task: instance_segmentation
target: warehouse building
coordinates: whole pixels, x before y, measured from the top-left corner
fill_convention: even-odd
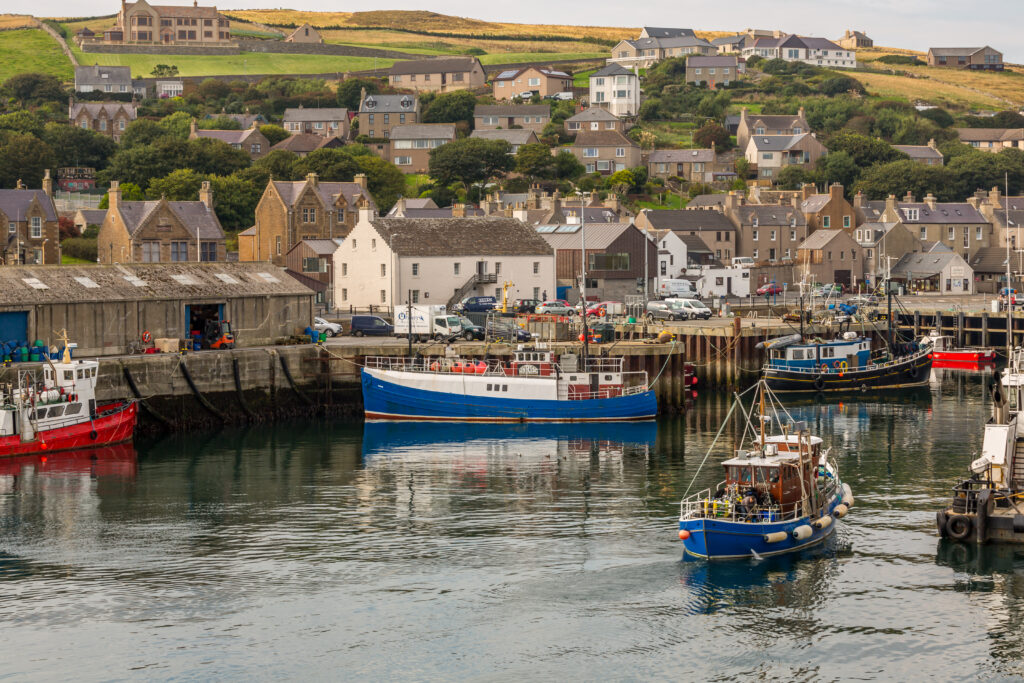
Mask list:
[[[239,347],[266,345],[301,332],[312,321],[314,293],[277,267],[263,262],[223,263],[188,262],[117,265],[49,266],[11,266],[0,270],[0,343],[9,347],[38,339],[55,346],[59,332],[64,328],[82,356],[125,354],[130,343],[139,342],[147,331],[152,338],[186,339],[192,330],[203,330],[208,320],[230,321]]]

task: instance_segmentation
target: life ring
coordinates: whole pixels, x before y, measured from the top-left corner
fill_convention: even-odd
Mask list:
[[[149,344],[152,340],[152,334],[147,330],[142,333],[141,339],[143,343]]]
[[[821,368],[820,368],[822,373],[826,373],[829,371],[829,367],[827,363],[822,363]]]
[[[823,375],[819,374],[814,381],[814,386],[816,390],[820,391],[824,390],[825,386],[825,379]]]
[[[435,361],[431,363],[429,367],[432,372],[437,372],[440,367],[439,362]]]
[[[603,317],[607,314],[606,313],[605,309],[601,308],[602,309],[598,309],[598,314],[597,312],[598,317]]]
[[[965,515],[954,515],[949,517],[946,523],[946,531],[949,537],[956,540],[964,540],[970,535],[973,525],[971,518]]]
[[[846,360],[840,362],[839,366],[838,366],[840,370],[844,372],[848,369],[848,364]]]
[[[833,361],[833,367],[837,369],[840,369],[841,365],[841,361],[837,360],[835,361]]]

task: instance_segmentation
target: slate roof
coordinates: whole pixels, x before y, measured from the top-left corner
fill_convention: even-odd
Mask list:
[[[922,224],[940,223],[944,224],[957,223],[990,223],[977,209],[967,203],[934,203],[934,209],[930,208],[928,204],[923,202],[910,203],[906,202],[897,202],[896,206],[901,219],[904,224]],[[918,219],[909,219],[905,209],[918,209]]]
[[[698,236],[694,235],[683,234],[678,236],[687,245],[687,254],[711,254],[712,252],[705,242]]]
[[[806,125],[806,122],[798,115],[774,115],[752,114],[747,111],[747,120],[749,126],[752,130],[757,122],[763,123],[767,130],[780,130],[793,128],[795,124]]]
[[[198,239],[224,239],[224,232],[214,211],[209,209],[201,201],[166,201],[172,213],[176,215],[185,227],[194,237],[198,235]],[[152,200],[148,201],[119,201],[118,210],[129,235],[133,235],[142,225],[145,221],[165,200]]]
[[[296,133],[288,137],[273,145],[270,149],[271,151],[282,150],[290,151],[301,154],[308,153],[324,147],[341,147],[345,143],[339,138],[334,136],[326,137],[310,133]]]
[[[795,219],[795,226],[800,227],[806,225],[806,219],[802,212],[792,206],[780,205],[743,205],[736,208],[737,214],[740,218],[741,224],[752,226],[754,217],[758,219],[758,227],[791,227],[791,219]]]
[[[402,256],[432,256],[453,257],[483,255],[519,256],[552,255],[552,248],[535,231],[519,220],[503,217],[474,217],[470,218],[380,218],[370,221],[374,228],[386,241],[394,252]]]
[[[814,232],[797,247],[798,249],[811,250],[822,249],[834,239],[843,231],[838,229],[819,229]]]
[[[751,135],[750,139],[758,151],[784,151],[790,149],[805,138],[811,134],[807,133],[801,133],[796,135]]]
[[[845,48],[841,47],[834,42],[828,39],[819,37],[800,37],[800,39],[808,49],[845,51]]]
[[[197,138],[210,138],[219,140],[228,144],[242,144],[252,134],[259,131],[255,128],[240,130],[224,130],[198,129],[194,132]]]
[[[672,48],[702,46],[700,47],[713,47],[713,45],[705,40],[692,35],[690,36],[661,37],[649,38],[640,38],[626,41],[631,45],[639,49],[662,48],[660,49]]]
[[[315,253],[321,255],[332,255],[341,245],[344,240],[340,239],[305,239],[300,241],[293,249],[299,245],[304,243]]]
[[[284,270],[267,262],[177,262],[173,263],[142,263],[126,265],[92,265],[8,266],[0,269],[0,305],[64,304],[68,303],[153,300],[177,300],[209,297],[219,300],[229,297],[311,295],[311,291],[285,275]],[[36,278],[48,288],[40,289],[27,284],[24,279]],[[170,276],[187,275],[195,284],[184,285]],[[125,278],[140,279],[146,285],[137,286]],[[236,283],[224,282],[217,274],[229,276]],[[85,278],[98,286],[85,285]],[[269,275],[273,280],[265,279],[260,273]]]
[[[566,121],[574,122],[595,121],[617,121],[619,118],[605,109],[597,107],[591,107],[581,111],[573,116],[566,119]]]
[[[696,162],[713,163],[716,158],[715,151],[711,149],[696,149],[678,150],[667,149],[663,150],[655,150],[649,153],[649,163],[692,163]]]
[[[538,142],[536,134],[533,130],[527,129],[498,129],[494,130],[475,130],[469,137],[493,140],[505,140],[514,145],[521,145],[533,142]]]
[[[238,122],[241,128],[244,129],[251,128],[254,123],[260,124],[265,122],[265,118],[260,114],[251,114],[247,113],[241,114],[234,114],[222,113],[215,116],[209,115],[205,118],[214,118],[225,117]]]
[[[607,65],[601,69],[591,74],[590,78],[607,76],[624,75],[634,75],[634,72],[618,64],[613,63]]]
[[[80,102],[76,101],[69,107],[69,119],[75,119],[84,110],[92,119],[99,118],[100,113],[104,111],[112,118],[118,110],[123,108],[130,119],[133,120],[137,118],[137,106],[133,103],[113,101],[103,102]]]
[[[298,107],[296,108],[287,108],[283,115],[283,122],[306,122],[329,121],[344,121],[348,119],[348,110],[345,108],[310,108]]]
[[[384,95],[378,94],[368,95],[361,103],[359,113],[405,113],[418,111],[418,100],[414,95],[400,94]]]
[[[745,35],[741,34],[736,34],[738,35],[727,36],[716,38],[711,41],[712,44],[716,46],[730,45],[734,45],[741,42],[745,39]]]
[[[645,212],[648,221],[654,229],[670,229],[678,231],[709,231],[736,231],[735,226],[725,215],[717,211],[691,210],[649,210]]]
[[[982,247],[977,250],[971,259],[970,264],[975,272],[990,273],[1005,273],[1007,257],[1006,249],[1002,247]]]
[[[709,207],[714,207],[723,206],[727,195],[723,193],[717,194],[706,194],[698,195],[690,199],[687,205],[687,209],[701,209]]]
[[[367,199],[372,207],[376,207],[372,195],[355,182],[331,182],[317,181],[317,192],[324,204],[329,206],[333,205],[339,194],[343,196],[350,207],[355,206],[356,196],[361,195]],[[307,184],[309,180],[299,181],[272,181],[275,188],[287,205],[293,206]]]
[[[822,210],[828,202],[831,196],[827,194],[816,194],[809,197],[801,203],[801,210],[805,213],[816,213]]]
[[[737,67],[738,61],[735,56],[702,56],[698,55],[688,57],[686,64],[687,68],[694,67],[694,68],[717,67]]]
[[[46,221],[58,221],[53,202],[42,189],[0,189],[0,209],[9,221],[23,222],[34,198],[37,198],[45,213]]]
[[[485,116],[539,116],[550,117],[550,105],[542,104],[544,105],[476,105],[474,109],[474,117]]]
[[[390,140],[402,139],[441,139],[454,140],[456,133],[456,128],[454,124],[404,124],[395,126],[391,130]]]
[[[893,276],[906,278],[908,274],[916,279],[938,275],[951,261],[958,260],[963,261],[958,255],[951,251],[920,253],[915,252],[906,254],[892,267],[891,272]]]
[[[467,72],[472,70],[474,65],[482,68],[478,59],[474,57],[453,57],[449,58],[440,58],[404,61],[397,62],[389,69],[389,74],[394,75],[438,73]]]
[[[573,146],[578,147],[592,147],[611,146],[638,147],[638,145],[617,130],[601,130],[597,131],[581,130],[577,135]]]
[[[74,77],[76,90],[85,85],[93,86],[124,85],[131,90],[131,68],[126,66],[110,66],[91,65],[87,66],[76,66],[74,70]]]
[[[914,159],[943,159],[943,155],[936,149],[927,145],[893,145],[894,148]]]
[[[665,38],[672,37],[691,36],[695,36],[693,29],[685,28],[645,27],[641,29],[649,35],[647,36]]]
[[[546,76],[554,78],[573,78],[569,73],[548,68],[538,67],[522,67],[524,68],[506,70],[499,73],[493,80],[495,81],[502,80],[513,80],[522,73],[531,68]]]
[[[970,56],[986,48],[983,47],[960,47],[938,48],[929,48],[929,52],[935,56]]]
[[[966,142],[979,141],[1012,141],[1024,139],[1024,128],[954,128],[958,135],[961,141]]]
[[[890,222],[864,222],[859,229],[862,234],[869,234],[870,238],[861,239],[859,243],[874,245],[880,242],[883,237],[899,223]]]
[[[102,225],[106,215],[107,211],[106,209],[80,209],[79,211],[86,222],[86,225]]]
[[[453,218],[453,208],[450,206],[439,208],[435,207],[431,208],[406,208],[403,218],[410,219],[438,219]],[[466,217],[484,216],[483,210],[473,206],[466,206],[465,211]],[[390,212],[384,218],[399,218]]]
[[[215,19],[222,16],[215,7],[207,6],[201,6],[173,5],[169,6],[159,5],[149,5],[161,15],[165,17],[185,17],[194,18]],[[127,3],[126,8],[130,9],[138,3]]]

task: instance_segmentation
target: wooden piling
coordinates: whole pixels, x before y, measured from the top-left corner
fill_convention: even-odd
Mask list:
[[[989,312],[982,312],[981,317],[981,345],[987,347],[989,344],[989,329],[988,331],[989,316]]]

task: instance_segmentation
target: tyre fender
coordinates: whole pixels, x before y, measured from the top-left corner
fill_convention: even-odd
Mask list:
[[[953,515],[948,518],[945,526],[948,537],[957,540],[964,540],[969,536],[973,529],[973,523],[971,518],[965,515]]]
[[[814,388],[819,391],[824,390],[825,386],[825,380],[823,375],[819,373],[816,377],[814,381]]]

